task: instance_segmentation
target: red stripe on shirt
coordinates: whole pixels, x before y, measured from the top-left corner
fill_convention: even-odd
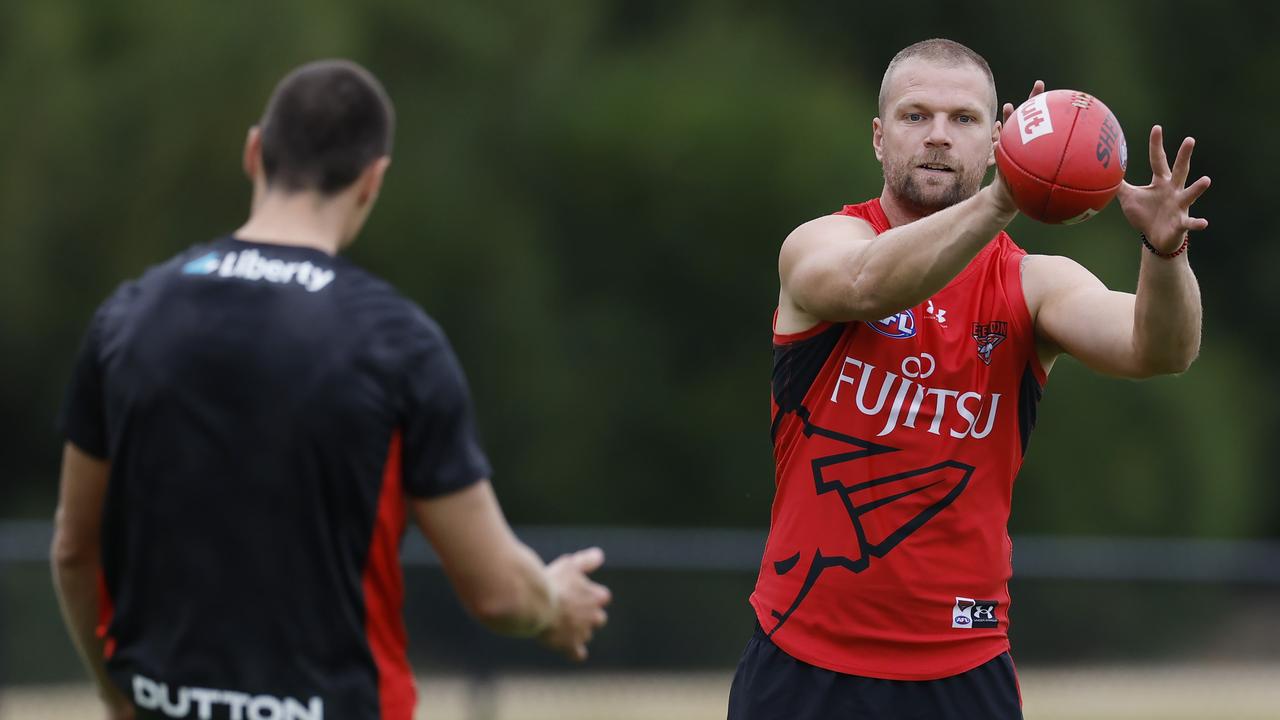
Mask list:
[[[98,584],[98,592],[99,608],[98,623],[95,629],[96,636],[104,641],[103,652],[104,659],[110,659],[114,654],[116,647],[116,639],[108,634],[110,625],[114,615],[114,605],[107,586],[104,571],[99,569],[97,580]]]
[[[402,488],[401,465],[401,433],[398,429],[392,435],[385,464],[375,523],[363,579],[366,614],[366,637],[377,668],[380,709],[382,720],[410,720],[416,701],[416,693],[407,656],[407,636],[403,620],[403,581],[398,548],[406,524],[406,509]]]

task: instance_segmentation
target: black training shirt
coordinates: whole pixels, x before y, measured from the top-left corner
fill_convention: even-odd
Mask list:
[[[405,653],[398,546],[405,522],[404,496],[427,498],[455,491],[491,474],[477,439],[465,377],[446,338],[436,323],[389,285],[343,259],[313,249],[224,239],[191,249],[122,286],[97,310],[83,342],[60,419],[67,440],[112,464],[103,521],[104,623],[111,676],[147,717],[407,720],[415,695]]]

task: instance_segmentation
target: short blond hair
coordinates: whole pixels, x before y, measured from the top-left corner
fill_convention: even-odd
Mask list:
[[[991,123],[999,120],[999,104],[993,74],[986,60],[979,54],[963,44],[948,39],[934,38],[915,43],[897,53],[887,67],[882,80],[878,98],[878,110],[881,117],[885,115],[888,85],[890,78],[897,66],[908,59],[919,58],[939,65],[951,67],[968,63],[981,70],[985,75],[989,84],[992,100],[991,108],[992,112]]]

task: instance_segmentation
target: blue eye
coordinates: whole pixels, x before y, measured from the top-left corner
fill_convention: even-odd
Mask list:
[[[969,124],[977,121],[972,116],[966,115],[961,115],[957,117],[957,121],[963,124]]]
[[[913,113],[907,113],[905,117],[909,122],[918,122],[923,120],[924,116],[920,113],[911,112]]]

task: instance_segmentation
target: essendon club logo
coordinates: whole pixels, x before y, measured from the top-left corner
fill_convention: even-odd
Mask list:
[[[1008,323],[1004,321],[990,321],[985,323],[974,323],[972,335],[977,343],[977,351],[979,356],[985,364],[990,365],[992,351],[1007,338],[1007,331]]]

